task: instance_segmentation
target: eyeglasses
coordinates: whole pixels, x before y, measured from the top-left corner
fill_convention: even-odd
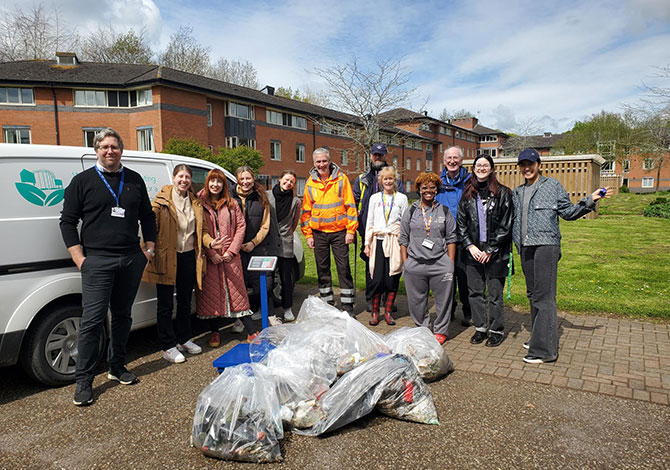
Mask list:
[[[477,165],[476,164],[475,169],[483,170],[484,169],[491,169],[491,166],[488,164],[484,165]]]
[[[111,146],[107,145],[109,146],[103,146],[97,147],[104,152],[111,150],[115,152],[120,150],[120,147],[118,146]]]

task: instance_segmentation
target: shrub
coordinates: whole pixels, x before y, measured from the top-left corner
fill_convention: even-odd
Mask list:
[[[209,149],[192,139],[188,139],[171,138],[167,142],[162,152],[163,153],[178,155],[207,160],[211,160],[211,153]]]
[[[643,215],[647,217],[655,217],[666,218],[670,219],[670,202],[665,198],[657,198],[648,205],[648,206],[643,209]]]
[[[626,185],[624,185],[620,187],[619,192],[622,193],[630,193],[629,187]]]

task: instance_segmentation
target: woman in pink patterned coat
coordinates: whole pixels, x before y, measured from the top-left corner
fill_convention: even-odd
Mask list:
[[[210,320],[211,335],[209,341],[209,347],[219,347],[220,340],[221,317],[230,318],[241,318],[249,336],[255,332],[251,319],[248,299],[239,252],[242,244],[246,226],[244,217],[238,203],[230,197],[226,178],[222,170],[214,169],[208,173],[203,190],[198,194],[203,203],[205,222],[213,237],[224,240],[223,246],[220,250],[205,248],[207,269],[202,281],[202,290],[196,290],[197,314],[199,318]]]

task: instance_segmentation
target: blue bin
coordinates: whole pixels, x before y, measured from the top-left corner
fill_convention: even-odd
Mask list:
[[[238,364],[250,363],[250,344],[244,343],[240,343],[212,362],[213,366],[221,373],[225,368],[240,365]],[[262,341],[259,343],[254,345],[254,351],[259,360],[265,357],[269,351],[275,347],[274,345],[267,341]]]

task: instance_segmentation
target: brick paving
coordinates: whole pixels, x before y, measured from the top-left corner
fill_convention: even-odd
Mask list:
[[[529,339],[530,316],[526,313],[505,309],[506,338],[500,346],[492,348],[470,344],[470,338],[474,333],[474,327],[467,328],[460,325],[461,313],[457,309],[456,318],[450,326],[450,340],[444,345],[457,370],[463,370],[595,393],[644,401],[670,406],[670,323],[586,315],[559,314],[559,358],[555,363],[543,364],[526,364],[522,360],[526,352],[522,344]],[[374,331],[384,334],[399,326],[414,326],[407,313],[407,297],[398,296],[397,327],[387,326],[383,320],[375,327],[370,327]],[[367,325],[369,317],[365,311],[356,316],[363,323]],[[365,305],[364,298],[359,294],[357,305]]]

